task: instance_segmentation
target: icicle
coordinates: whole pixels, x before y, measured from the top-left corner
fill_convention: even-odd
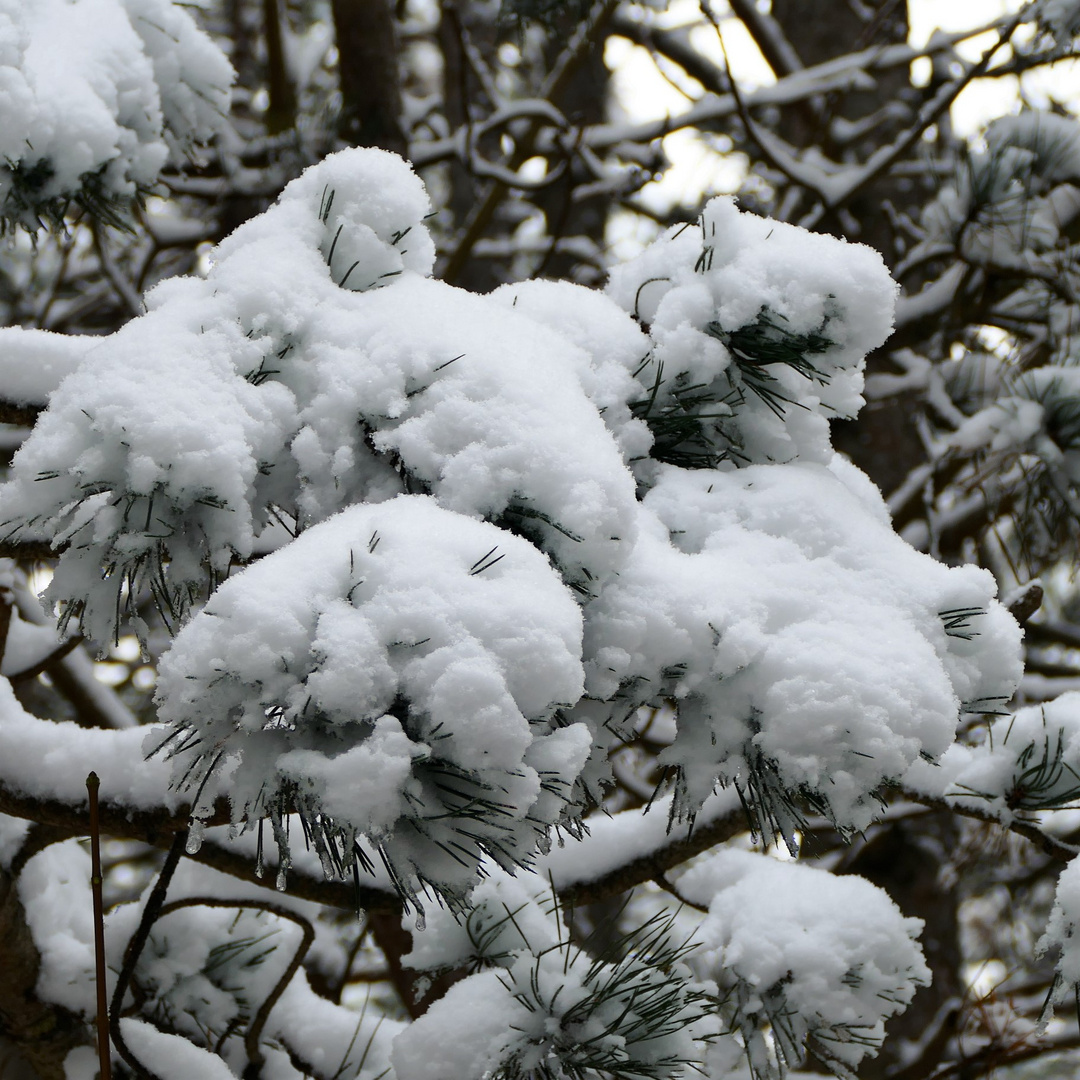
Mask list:
[[[185,846],[186,853],[189,855],[196,855],[200,850],[204,840],[205,824],[202,820],[193,819],[190,824],[188,835]]]
[[[291,867],[291,856],[286,852],[282,852],[281,858],[276,877],[275,886],[277,890],[282,892],[286,890],[287,884],[287,876],[288,872]]]
[[[264,849],[263,844],[263,818],[258,821],[257,841],[256,864],[254,872],[256,877],[261,880],[265,873]]]

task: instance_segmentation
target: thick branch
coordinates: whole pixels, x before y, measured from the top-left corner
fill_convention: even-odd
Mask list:
[[[654,26],[643,20],[631,17],[624,12],[617,12],[613,18],[611,25],[614,32],[632,41],[636,44],[675,63],[710,92],[718,95],[727,93],[730,87],[726,72],[695,48],[690,41],[686,28],[665,29]]]
[[[754,0],[728,0],[733,12],[740,18],[766,60],[778,77],[790,75],[802,69],[803,65],[796,51],[785,35],[782,27],[773,16],[760,10]]]
[[[0,423],[10,424],[29,427],[33,425],[45,407],[43,404],[29,404],[0,400]]]
[[[50,543],[45,540],[7,540],[0,542],[0,558],[11,558],[23,561],[42,561],[55,558],[60,552],[53,549]]]

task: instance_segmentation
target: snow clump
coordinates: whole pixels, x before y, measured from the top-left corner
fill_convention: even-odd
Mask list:
[[[638,707],[677,703],[677,737],[660,759],[677,774],[675,817],[691,817],[719,782],[735,784],[756,813],[756,828],[766,838],[790,838],[799,821],[783,792],[796,791],[846,832],[864,828],[876,814],[875,793],[884,781],[899,779],[920,756],[937,758],[952,744],[961,712],[985,710],[1008,700],[1020,678],[1019,627],[995,599],[992,575],[975,567],[949,568],[913,550],[892,531],[877,493],[848,487],[843,479],[861,478],[851,466],[839,462],[835,470],[800,462],[782,467],[760,465],[727,472],[659,467],[655,485],[643,500],[641,537],[621,572],[586,609],[587,712],[596,715],[598,699],[610,703],[609,724],[627,726]]]
[[[613,269],[607,294],[648,328],[654,349],[635,374],[642,385],[638,410],[656,434],[655,458],[679,465],[712,467],[721,463],[786,462],[797,458],[826,464],[832,454],[827,420],[854,417],[862,403],[861,390],[865,356],[889,337],[897,288],[874,250],[739,211],[732,198],[711,199],[695,226],[674,227],[639,256]]]
[[[930,973],[916,940],[922,921],[904,917],[885,891],[856,876],[844,876],[746,851],[728,849],[709,856],[678,877],[677,890],[688,902],[709,908],[694,934],[695,948],[688,961],[699,975],[716,981],[725,1016],[741,1038],[753,1074],[759,1078],[777,1076],[801,1064],[808,1052],[840,1077],[852,1077],[863,1059],[874,1055],[884,1039],[884,1020],[906,1008],[918,987],[930,984]]]
[[[60,219],[69,199],[108,217],[116,203],[153,185],[167,162],[179,163],[192,148],[225,129],[233,71],[224,54],[197,25],[183,4],[163,0],[0,0],[0,105],[4,118],[0,135],[0,218],[34,231],[44,219]]]
[[[617,568],[636,527],[634,482],[598,411],[584,395],[576,373],[590,364],[567,339],[496,303],[420,276],[431,269],[433,246],[422,221],[430,208],[423,187],[405,163],[382,151],[358,148],[328,158],[288,186],[276,206],[241,227],[217,249],[208,278],[169,279],[147,296],[148,312],[97,343],[51,397],[49,407],[16,457],[12,479],[0,492],[0,515],[13,539],[49,536],[62,551],[49,595],[92,639],[107,641],[125,599],[149,589],[170,621],[179,625],[236,562],[356,502],[379,502],[405,492],[432,493],[447,509],[496,522],[526,536],[551,555],[571,586],[586,595]]]
[[[414,948],[404,963],[425,970],[440,970],[459,964],[475,971],[459,981],[395,1039],[391,1057],[398,1080],[480,1080],[495,1075],[512,1080],[527,1080],[538,1075],[616,1075],[661,1080],[686,1073],[703,1056],[706,1040],[718,1034],[714,983],[697,979],[683,960],[690,946],[672,937],[674,919],[663,912],[624,936],[609,954],[594,958],[567,938],[554,897],[541,894],[537,877],[528,885],[496,870],[471,893],[469,918],[455,927],[447,915],[436,912],[434,925],[414,936]],[[463,1031],[462,1015],[476,1019]]]
[[[339,876],[356,859],[360,835],[377,848],[403,894],[414,899],[426,884],[455,904],[473,884],[483,853],[504,867],[525,863],[550,826],[568,814],[575,781],[591,746],[588,728],[554,723],[556,708],[574,703],[582,693],[581,614],[571,594],[540,552],[518,537],[442,508],[427,497],[404,496],[386,503],[354,507],[326,521],[220,586],[205,609],[188,623],[162,661],[158,686],[159,716],[174,727],[165,744],[175,759],[174,778],[190,790],[215,766],[227,773],[234,822],[270,818],[287,869],[285,817],[298,811],[328,875]]]

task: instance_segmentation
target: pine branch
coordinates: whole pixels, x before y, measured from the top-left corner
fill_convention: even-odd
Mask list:
[[[914,791],[904,788],[902,792],[904,798],[930,808],[949,811],[964,817],[997,825],[1026,839],[1055,861],[1067,863],[1080,854],[1080,848],[1060,840],[1045,832],[1034,823],[1014,817],[1005,822],[993,810],[968,803],[961,804],[951,800]]]

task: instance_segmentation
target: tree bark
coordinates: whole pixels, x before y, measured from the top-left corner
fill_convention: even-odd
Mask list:
[[[393,13],[389,0],[331,0],[339,58],[338,67],[342,104],[338,124],[338,137],[350,145],[380,147],[403,155],[407,152],[406,138],[401,123],[402,107],[398,43]]]
[[[18,895],[16,877],[0,869],[0,1034],[13,1044],[41,1080],[65,1080],[64,1061],[70,1052],[78,1047],[92,1045],[90,1034],[82,1020],[67,1009],[41,1001],[35,992],[40,970],[40,957],[26,921],[26,914]]]

